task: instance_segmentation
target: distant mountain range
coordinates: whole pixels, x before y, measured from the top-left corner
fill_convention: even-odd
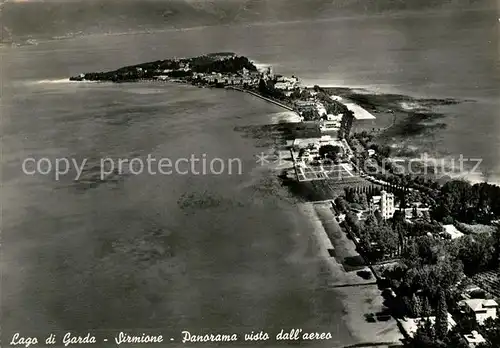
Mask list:
[[[416,11],[434,9],[454,9],[458,11],[477,6],[496,8],[496,0],[329,0],[23,0],[13,0],[1,3],[1,13],[2,41],[6,42],[33,39],[42,39],[83,34],[151,30],[163,28],[180,28],[237,23],[246,23],[303,20],[344,16],[361,15],[400,11]]]

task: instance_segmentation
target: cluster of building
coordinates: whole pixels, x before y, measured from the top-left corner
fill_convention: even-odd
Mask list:
[[[261,71],[249,71],[245,68],[240,72],[232,74],[210,73],[193,73],[193,80],[209,84],[221,84],[227,86],[237,86],[245,88],[258,88],[260,81],[264,80],[268,86],[272,86],[274,90],[282,92],[287,97],[292,97],[292,93],[299,93],[300,97],[292,101],[293,107],[302,118],[303,120],[316,122],[320,132],[323,135],[335,135],[340,139],[347,138],[350,132],[354,118],[352,114],[347,115],[341,114],[332,114],[327,112],[327,108],[317,95],[318,93],[309,89],[302,87],[301,82],[295,75],[290,77],[279,75],[275,75],[271,67]],[[186,64],[179,69],[190,70],[189,64]]]
[[[290,96],[292,91],[293,91],[300,87],[300,81],[296,76],[289,77],[278,75],[274,75],[271,67],[270,67],[262,71],[250,71],[244,67],[241,72],[230,74],[224,74],[212,72],[213,73],[194,73],[192,79],[209,84],[222,84],[228,86],[238,86],[248,88],[254,88],[258,87],[260,80],[263,79],[267,83],[272,82],[273,88],[285,92],[285,95]],[[188,65],[185,69],[189,69]]]
[[[302,120],[314,125],[320,136],[311,140],[310,144],[305,145],[300,155],[294,156],[296,167],[304,168],[310,164],[315,165],[323,172],[311,174],[311,178],[320,179],[332,178],[334,174],[339,177],[355,177],[353,168],[349,164],[349,158],[348,154],[352,154],[347,143],[343,139],[347,138],[350,132],[354,117],[347,113],[332,114],[327,111],[334,109],[323,96],[319,96],[317,92],[305,87],[301,86],[301,81],[295,76],[288,77],[274,74],[271,67],[258,71],[250,71],[244,68],[236,73],[224,73],[210,72],[204,73],[196,72],[190,73],[192,67],[186,62],[178,61],[179,67],[176,71],[182,78],[182,71],[190,74],[189,80],[196,84],[216,85],[220,87],[231,86],[255,91],[261,93],[261,85],[263,80],[270,95],[265,97],[273,98],[272,92],[276,92],[275,98],[286,104],[300,115]],[[325,145],[337,146],[340,150],[335,161],[319,156],[319,149]],[[168,80],[173,74],[171,70],[159,71],[158,79]],[[341,164],[340,168],[325,168],[330,164]],[[225,59],[224,55],[219,59]],[[332,103],[336,102],[333,98]]]
[[[345,116],[342,114],[334,115],[330,114],[326,114],[328,115],[323,116],[321,121],[320,122],[320,131],[323,133],[331,132],[333,131],[338,132],[342,126],[342,118]]]
[[[296,158],[297,165],[302,166],[309,164],[317,165],[325,162],[325,159],[320,157],[320,151],[321,147],[329,145],[338,148],[339,152],[338,153],[339,160],[345,158],[346,152],[345,148],[343,143],[337,139],[335,139],[328,135],[324,135],[319,138],[312,138],[296,139],[293,145],[299,149],[298,156],[297,154]]]
[[[258,72],[251,72],[244,68],[240,73],[227,74],[215,73],[216,72],[208,73],[193,73],[193,80],[209,84],[223,84],[229,86],[254,87],[258,86],[259,82],[262,77],[262,74]]]
[[[497,318],[499,305],[495,300],[482,298],[471,298],[460,301],[458,304],[461,310],[461,315],[466,315],[475,318],[478,325],[483,325],[488,318],[494,320]],[[402,328],[407,336],[413,337],[417,330],[420,324],[427,320],[434,324],[436,319],[433,315],[432,317],[409,318],[405,318],[401,323]],[[463,334],[463,337],[470,348],[475,348],[482,344],[487,342],[485,338],[476,330],[473,330],[469,333]],[[448,312],[448,329],[450,330],[456,326],[456,322],[451,314]],[[463,296],[468,296],[465,292]]]
[[[317,103],[316,101],[312,100],[303,100],[299,99],[294,102],[294,105],[298,113],[302,115],[308,112],[309,112],[313,113],[316,107]]]
[[[321,134],[335,135],[340,139],[344,139],[348,137],[352,128],[354,117],[352,114],[346,114],[340,113],[336,114],[328,113],[324,103],[314,97],[314,93],[311,93],[311,97],[305,100],[301,99],[294,102],[294,107],[301,116],[306,120],[316,122],[319,128]]]
[[[276,81],[274,85],[274,88],[278,90],[285,91],[292,91],[296,89],[296,88],[300,88],[300,82],[298,78],[294,76],[290,77],[280,76],[276,76]]]

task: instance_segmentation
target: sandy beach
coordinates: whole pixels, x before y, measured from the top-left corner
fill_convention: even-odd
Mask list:
[[[354,113],[354,116],[356,120],[371,120],[376,119],[376,117],[362,107],[341,97],[341,96],[334,95],[330,95],[330,99],[343,103],[350,111]]]
[[[320,247],[319,256],[328,264],[331,275],[330,287],[341,296],[344,308],[343,313],[343,319],[348,325],[351,335],[355,337],[358,342],[358,346],[385,347],[399,344],[403,337],[399,330],[395,319],[387,315],[387,308],[384,304],[384,300],[378,287],[374,282],[374,277],[368,280],[362,278],[357,274],[359,270],[369,271],[368,267],[361,266],[356,270],[347,272],[343,264],[346,258],[359,256],[355,249],[354,243],[342,232],[331,211],[329,201],[319,203],[304,203],[301,207],[301,211],[308,216],[313,226],[312,232]],[[343,261],[340,256],[331,257],[329,251],[335,248],[335,254],[345,256]]]

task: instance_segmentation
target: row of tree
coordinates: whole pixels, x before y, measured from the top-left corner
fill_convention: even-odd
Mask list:
[[[372,143],[374,136],[366,132],[363,132],[353,135],[366,149],[371,148],[376,149],[378,152],[376,159],[382,167],[383,171],[373,174],[377,178],[390,183],[398,187],[412,187],[428,195],[431,202],[438,202],[433,212],[433,218],[439,221],[443,221],[449,223],[455,220],[466,222],[474,222],[489,223],[493,220],[500,219],[500,186],[484,183],[474,184],[461,180],[451,180],[442,185],[437,181],[423,175],[413,175],[400,172],[395,164],[386,160],[390,155],[390,149],[386,149],[379,145]]]
[[[498,186],[486,183],[480,183],[472,185],[466,181],[458,180],[454,180],[446,183],[441,188],[436,208],[433,213],[434,218],[440,221],[453,219],[464,222],[475,222],[490,223],[492,220],[500,218],[500,187]]]
[[[397,231],[394,230],[390,222],[384,220],[378,211],[372,214],[369,214],[365,221],[360,221],[357,216],[352,211],[348,211],[345,219],[342,223],[342,227],[349,232],[359,238],[359,245],[363,252],[364,256],[373,261],[378,261],[395,256],[400,252],[400,237]]]
[[[315,84],[314,90],[317,94],[316,95],[318,99],[322,102],[325,107],[327,114],[337,115],[350,113],[350,110],[342,103],[338,101],[334,100],[330,97],[329,93],[325,92],[322,88]]]
[[[230,58],[224,59],[219,59],[208,56],[209,57],[203,56],[190,59],[189,63],[191,68],[194,72],[203,73],[213,73],[211,72],[227,74],[233,73],[233,74],[241,72],[244,68],[250,71],[257,71],[256,67],[247,57],[241,56],[235,56]]]

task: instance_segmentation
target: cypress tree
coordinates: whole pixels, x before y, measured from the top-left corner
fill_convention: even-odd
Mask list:
[[[446,300],[445,292],[441,289],[439,292],[435,325],[435,330],[437,338],[441,339],[441,340],[445,338],[448,332],[448,314]]]
[[[412,310],[414,317],[420,317],[422,313],[422,305],[419,297],[414,293],[412,297],[411,306],[412,304]]]
[[[422,317],[429,317],[431,312],[430,304],[429,301],[428,297],[424,295],[422,302],[422,314],[421,312]]]

